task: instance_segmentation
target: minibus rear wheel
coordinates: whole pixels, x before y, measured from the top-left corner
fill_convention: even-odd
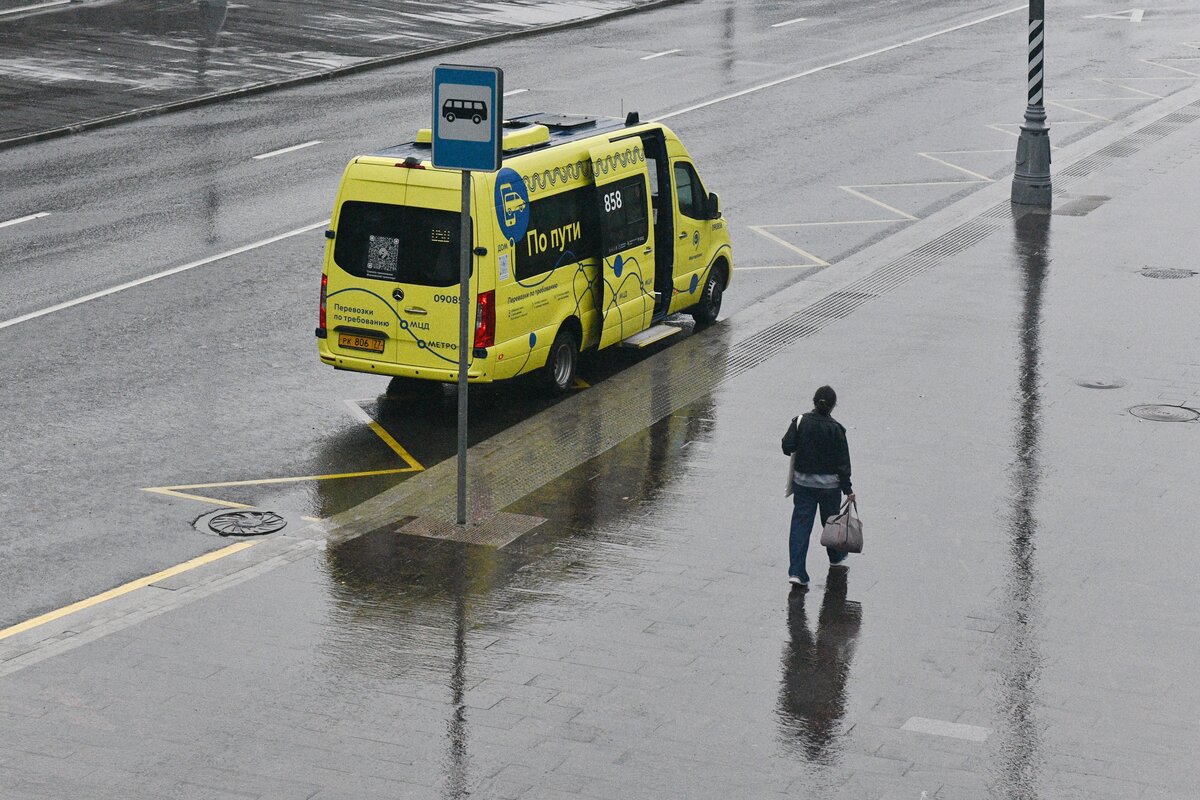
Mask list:
[[[560,329],[553,342],[542,372],[542,380],[552,395],[563,395],[574,385],[579,359],[579,345],[575,334],[566,327]]]
[[[690,309],[690,313],[698,324],[706,325],[715,322],[718,316],[722,303],[724,283],[724,268],[720,266],[715,266],[710,272],[703,289],[700,300],[695,306]]]

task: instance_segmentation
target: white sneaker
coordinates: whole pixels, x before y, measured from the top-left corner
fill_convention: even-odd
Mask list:
[[[836,562],[831,562],[830,566],[835,568],[839,568],[848,569],[849,564],[848,561],[848,555],[843,557],[840,561]]]
[[[792,584],[800,586],[807,586],[809,582],[797,576],[789,576],[788,580]]]

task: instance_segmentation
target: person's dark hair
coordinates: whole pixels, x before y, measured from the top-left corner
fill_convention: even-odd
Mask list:
[[[830,414],[837,402],[837,395],[833,388],[827,385],[818,388],[814,394],[813,399],[814,409],[820,413],[826,415]]]

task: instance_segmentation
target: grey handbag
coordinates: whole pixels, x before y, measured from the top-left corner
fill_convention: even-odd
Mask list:
[[[822,546],[854,553],[861,553],[863,549],[862,522],[857,515],[856,501],[847,501],[842,507],[838,514],[829,518],[823,529],[820,540]]]

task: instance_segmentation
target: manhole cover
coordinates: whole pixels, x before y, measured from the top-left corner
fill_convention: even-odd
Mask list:
[[[208,528],[221,536],[254,536],[270,534],[283,529],[287,524],[285,519],[277,513],[266,511],[240,510],[217,514],[208,520]]]
[[[1076,385],[1084,388],[1095,389],[1112,389],[1121,388],[1127,385],[1127,381],[1120,378],[1091,378],[1089,379],[1080,379],[1075,381]]]
[[[1190,270],[1179,268],[1163,268],[1159,269],[1153,268],[1147,268],[1140,271],[1143,276],[1158,279],[1175,279],[1190,278],[1198,273]]]
[[[1130,413],[1139,418],[1151,421],[1168,422],[1191,422],[1200,420],[1200,411],[1183,406],[1161,405],[1139,405],[1130,409]]]

